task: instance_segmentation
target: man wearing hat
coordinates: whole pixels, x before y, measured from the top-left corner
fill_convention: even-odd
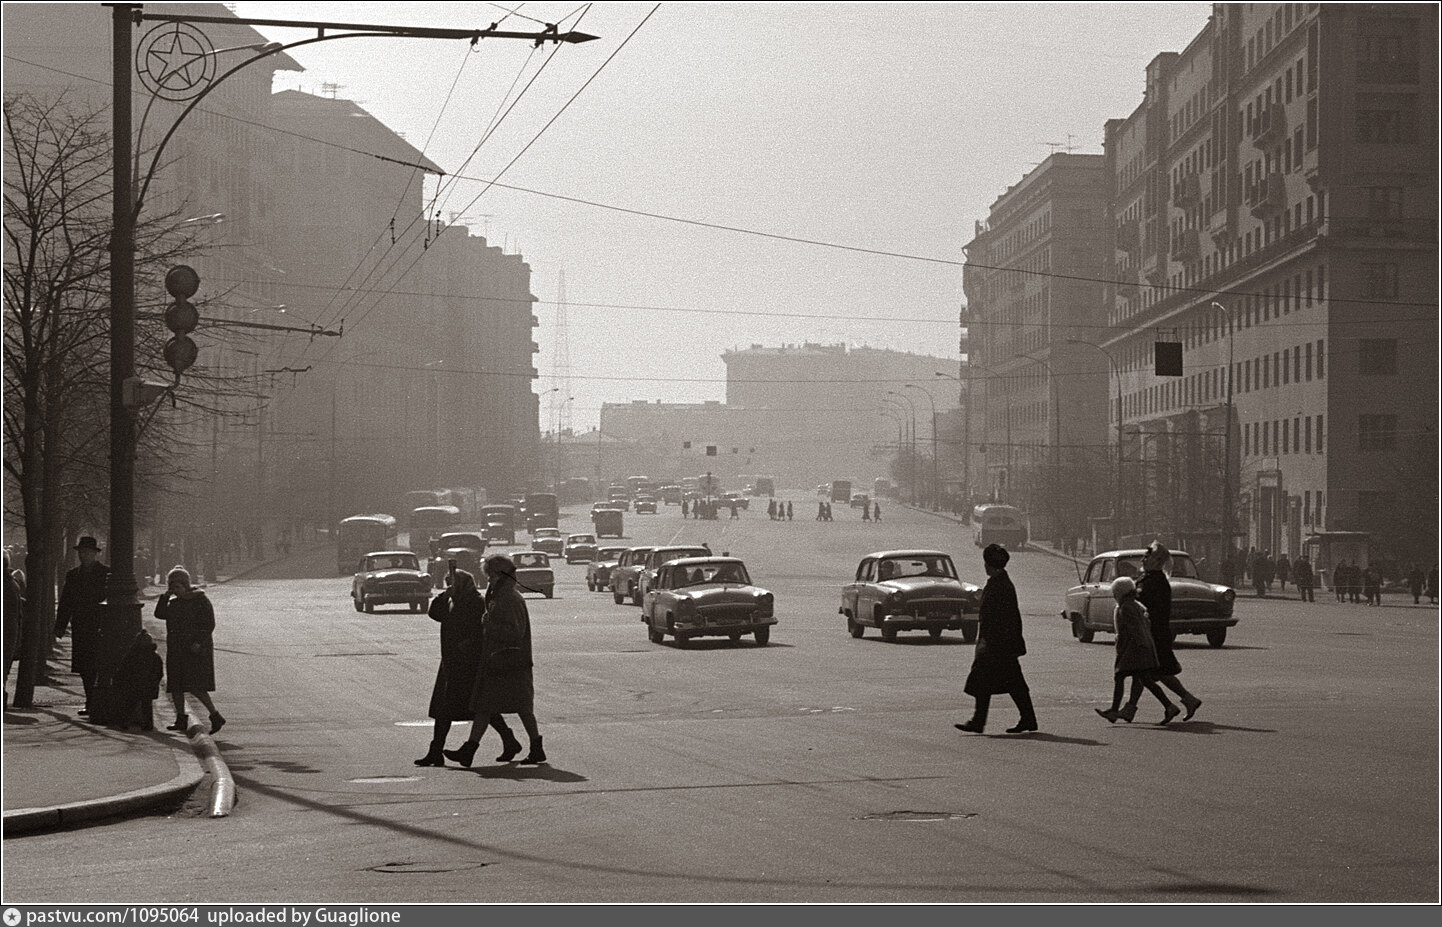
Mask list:
[[[101,660],[101,635],[109,567],[99,561],[100,547],[94,537],[83,536],[75,547],[81,563],[66,573],[57,609],[54,633],[57,639],[64,636],[68,625],[72,633],[72,671],[81,677],[87,704],[79,713],[89,717],[93,708],[92,695]]]

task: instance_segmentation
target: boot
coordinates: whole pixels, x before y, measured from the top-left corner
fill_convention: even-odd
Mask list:
[[[180,732],[184,733],[188,728],[188,718],[186,714],[181,714],[176,717],[175,722],[166,728],[167,730]]]
[[[423,757],[414,761],[415,765],[424,767],[433,766],[439,767],[445,765],[444,746],[444,739],[433,739],[430,743],[428,753]]]
[[[467,741],[459,748],[455,750],[443,750],[443,756],[459,763],[462,767],[470,767],[479,746],[478,742]]]
[[[1038,730],[1038,723],[1032,703],[1029,692],[1021,692],[1012,696],[1020,712],[1020,719],[1017,725],[1007,729],[1007,733],[1019,733],[1034,732]]]
[[[522,763],[537,764],[546,762],[547,758],[543,748],[543,739],[539,734],[531,741],[529,754],[520,761]]]
[[[210,732],[212,735],[218,732],[225,723],[226,719],[218,712],[210,713],[210,717],[211,728]]]
[[[503,739],[503,752],[496,758],[496,762],[511,762],[521,751],[522,745],[512,732],[508,729],[502,729],[500,732]]]
[[[978,705],[975,710],[972,718],[965,722],[953,725],[959,730],[972,733],[983,733],[988,713],[988,708]]]

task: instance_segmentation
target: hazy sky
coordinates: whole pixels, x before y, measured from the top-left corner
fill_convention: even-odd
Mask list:
[[[473,28],[537,29],[546,21],[600,37],[587,44],[537,48],[521,40],[484,40],[474,51],[459,41],[361,38],[321,43],[290,52],[307,71],[278,77],[277,86],[317,92],[332,83],[453,175],[440,189],[440,211],[529,261],[540,322],[537,393],[554,387],[557,305],[564,274],[572,426],[592,427],[604,401],[724,399],[723,349],[757,343],[842,342],[957,358],[962,250],[996,198],[1055,149],[1100,154],[1104,120],[1128,115],[1141,103],[1145,66],[1158,52],[1182,50],[1207,22],[1210,4],[904,4],[716,4],[268,3],[240,2],[241,17]],[[293,42],[307,33],[262,27],[271,39]],[[542,400],[541,430],[551,429],[558,413]]]

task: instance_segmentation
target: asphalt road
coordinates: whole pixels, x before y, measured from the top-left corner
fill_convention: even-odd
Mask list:
[[[1040,734],[1006,736],[1015,708],[998,698],[987,735],[962,735],[951,726],[971,713],[961,687],[973,652],[956,631],[934,644],[921,632],[884,644],[874,631],[853,641],[837,611],[840,587],[868,550],[934,546],[954,552],[964,579],[983,581],[979,553],[960,526],[891,505],[878,526],[839,506],[835,523],[814,522],[814,501],[797,499],[798,521],[771,523],[761,511],[713,522],[683,521],[674,506],[655,516],[626,515],[627,542],[701,541],[745,559],[755,581],[776,593],[779,622],[768,645],[703,638],[686,650],[649,643],[637,608],[585,590],[584,566],[557,563],[557,598],[529,597],[537,661],[537,710],[551,763],[537,767],[492,764],[500,745],[488,734],[474,769],[414,767],[431,736],[425,711],[439,653],[435,624],[401,606],[357,614],[329,550],[306,554],[215,589],[219,704],[229,722],[217,739],[239,787],[240,802],[227,820],[178,813],[4,841],[6,901],[389,902],[1434,902],[1438,900],[1438,610],[1245,599],[1225,648],[1184,637],[1177,647],[1187,683],[1205,702],[1194,721],[1159,727],[1160,708],[1148,696],[1135,724],[1108,725],[1092,712],[1111,696],[1111,638],[1079,645],[1058,616],[1062,592],[1077,579],[1070,563],[1035,551],[1015,555],[1010,570],[1020,595],[1029,654],[1022,660],[1040,716]],[[580,508],[562,519],[563,530],[588,530]]]

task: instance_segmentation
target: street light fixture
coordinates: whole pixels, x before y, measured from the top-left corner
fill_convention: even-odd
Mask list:
[[[910,411],[910,463],[911,503],[914,507],[917,503],[916,466],[916,411],[914,403],[909,397],[898,391],[887,391],[887,395],[898,397],[906,401]]]
[[[913,383],[906,383],[903,388],[910,388],[917,389],[926,394],[931,408],[932,481],[931,490],[931,502],[933,511],[938,510],[939,485],[937,443],[937,413],[934,398],[928,389]]]

